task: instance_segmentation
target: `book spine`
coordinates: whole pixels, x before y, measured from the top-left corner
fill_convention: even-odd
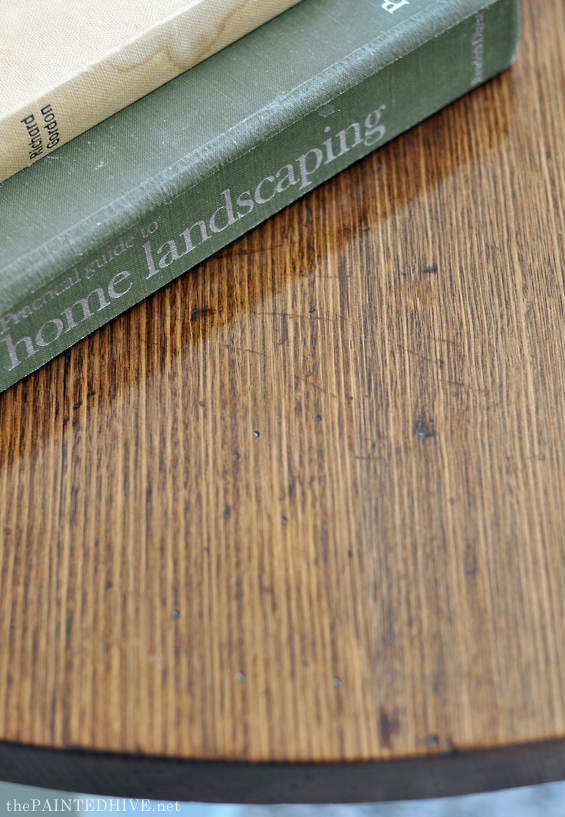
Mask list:
[[[23,103],[16,109],[0,115],[0,182],[45,156],[72,139],[230,44],[298,2],[298,0],[245,0],[199,0],[175,15],[105,55],[96,62],[71,75],[57,87]]]
[[[519,23],[519,0],[497,0],[483,9],[300,119],[221,170],[155,210],[85,258],[77,258],[74,266],[55,276],[50,283],[0,317],[0,391],[7,388],[78,341],[341,170],[506,68],[514,59]]]

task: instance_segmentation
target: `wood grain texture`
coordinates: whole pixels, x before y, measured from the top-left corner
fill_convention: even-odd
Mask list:
[[[379,761],[503,747],[565,737],[565,207],[565,11],[562,0],[525,0],[518,62],[512,69],[335,178],[0,396],[0,740],[37,746],[201,760],[307,762]]]

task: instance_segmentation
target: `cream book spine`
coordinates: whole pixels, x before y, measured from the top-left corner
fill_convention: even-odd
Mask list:
[[[32,163],[52,154],[57,148],[233,42],[295,4],[297,0],[130,0],[7,0],[0,1],[0,182]]]

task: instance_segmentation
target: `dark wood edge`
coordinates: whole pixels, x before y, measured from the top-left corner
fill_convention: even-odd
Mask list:
[[[0,780],[15,783],[97,795],[165,800],[255,804],[290,803],[351,803],[417,799],[458,795],[550,782],[565,779],[565,739],[561,739],[478,751],[445,753],[391,761],[306,764],[258,764],[233,762],[189,761],[169,758],[89,752],[78,750],[56,750],[0,742]]]

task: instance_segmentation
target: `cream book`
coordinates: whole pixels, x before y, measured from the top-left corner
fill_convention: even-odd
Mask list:
[[[218,51],[298,2],[292,0],[114,0],[0,0],[0,182],[32,163],[53,153],[57,148]]]

